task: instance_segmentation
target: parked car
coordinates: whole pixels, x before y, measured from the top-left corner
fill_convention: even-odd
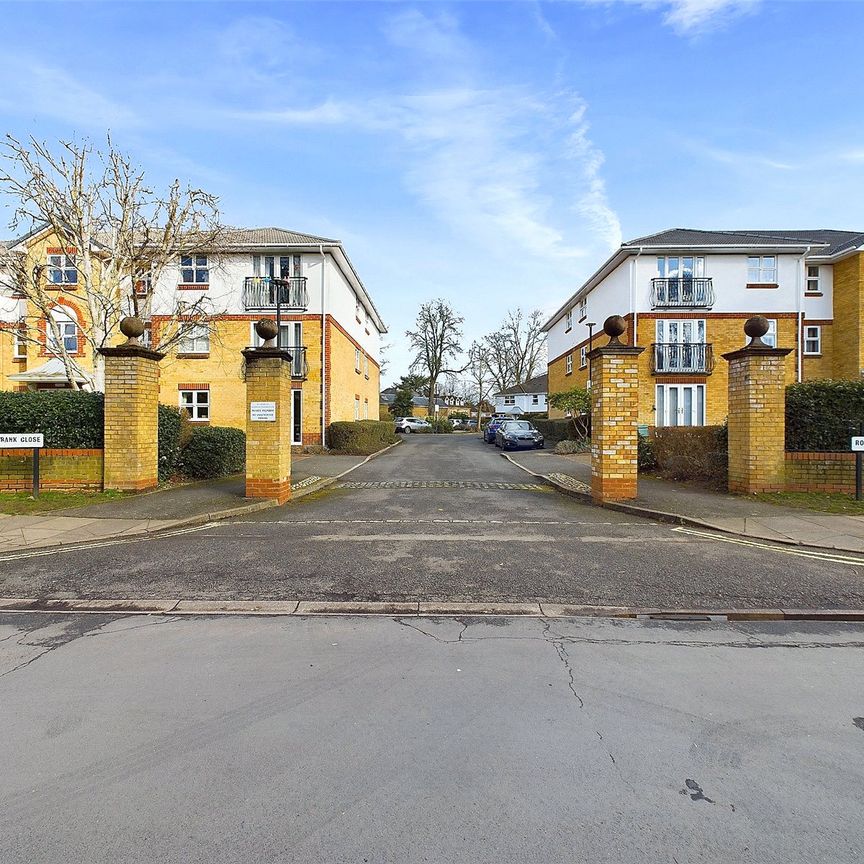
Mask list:
[[[496,430],[496,446],[506,450],[525,448],[540,449],[545,447],[543,435],[528,421],[522,420],[509,420],[502,423]]]
[[[409,434],[413,432],[424,431],[431,431],[432,427],[430,423],[425,419],[413,417],[401,417],[395,419],[395,432]]]
[[[490,420],[484,431],[484,441],[487,443],[495,443],[495,439],[496,433],[500,425],[504,422],[513,419],[509,417],[497,416]]]

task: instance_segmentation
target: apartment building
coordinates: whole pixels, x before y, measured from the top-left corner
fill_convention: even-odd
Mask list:
[[[145,340],[155,347],[172,343],[160,365],[160,402],[185,408],[193,423],[245,427],[245,397],[242,349],[258,342],[253,323],[263,317],[278,318],[280,325],[279,345],[291,350],[294,394],[291,423],[292,442],[296,444],[321,444],[329,422],[379,418],[380,344],[386,326],[340,241],[278,228],[254,228],[226,230],[218,255],[181,256],[152,284],[145,279],[134,286],[148,326]],[[0,299],[0,316],[8,336],[0,349],[0,389],[42,389],[68,386],[66,371],[51,344],[56,340],[26,301],[9,293]],[[45,268],[45,280],[57,299],[50,313],[60,324],[60,336],[75,362],[81,387],[93,388],[93,357],[80,332],[88,321],[88,308],[79,292],[75,250],[43,231],[5,244]],[[184,311],[195,309],[194,324],[184,320]]]
[[[793,349],[787,369],[788,382],[826,378],[857,378],[864,375],[864,232],[833,230],[775,230],[719,231],[672,229],[626,242],[543,324],[548,336],[548,384],[550,394],[589,384],[589,349],[607,341],[601,330],[607,316],[623,315],[629,328],[622,340],[645,347],[640,359],[639,422],[651,426],[720,424],[727,416],[727,365],[721,356],[744,345],[743,323],[750,317],[763,314],[771,323],[766,343]]]

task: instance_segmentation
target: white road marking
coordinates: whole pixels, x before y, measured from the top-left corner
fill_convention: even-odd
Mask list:
[[[835,553],[811,551],[783,546],[777,546],[741,538],[723,536],[697,531],[682,527],[678,527],[671,530],[685,534],[710,540],[761,549],[788,555],[864,567],[864,558],[857,558]]]

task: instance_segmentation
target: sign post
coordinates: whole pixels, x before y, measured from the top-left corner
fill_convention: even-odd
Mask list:
[[[44,435],[40,433],[26,433],[12,434],[0,433],[0,448],[11,449],[32,449],[32,496],[38,499],[40,483],[40,449],[44,447]]]
[[[851,449],[855,454],[856,459],[855,464],[855,486],[856,490],[855,497],[859,502],[864,496],[864,434],[860,434],[851,438]],[[859,433],[863,432],[860,425]]]

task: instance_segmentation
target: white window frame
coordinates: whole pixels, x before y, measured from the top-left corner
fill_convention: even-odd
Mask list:
[[[367,380],[369,379],[369,360],[368,355],[364,353],[363,357],[363,361],[364,375]]]
[[[565,330],[568,331],[572,329],[573,323],[573,309],[571,308],[566,312],[565,319]]]
[[[580,369],[584,369],[588,366],[587,351],[587,346],[582,346],[580,349]]]
[[[189,417],[190,422],[209,422],[211,403],[209,389],[205,390],[203,389],[187,390],[178,390],[178,405],[181,410],[186,410]]]
[[[13,359],[27,359],[27,348],[26,331],[25,326],[20,325],[15,328],[13,336]]]
[[[805,356],[821,355],[822,351],[821,346],[821,325],[805,325],[804,330],[804,348],[803,352]]]
[[[368,421],[369,417],[369,404],[368,399],[364,399],[363,410],[363,419]]]
[[[565,374],[569,375],[572,374],[573,368],[573,357],[572,352],[566,355],[565,360]]]
[[[657,384],[655,388],[655,423],[657,427],[674,426],[705,426],[705,410],[706,388],[704,384]],[[673,390],[675,394],[675,422],[666,422],[669,417],[667,409],[671,404]],[[691,395],[690,416],[686,416],[684,405],[684,393],[689,390]]]
[[[506,406],[515,406],[516,402],[516,398],[515,395],[510,395],[504,394],[503,404]]]
[[[767,284],[772,285],[778,283],[778,255],[763,255],[761,256],[747,256],[747,284]],[[769,266],[765,262],[769,260],[773,261],[773,264]]]
[[[362,322],[362,313],[361,315],[362,305],[359,296],[355,294],[355,317],[358,322]]]
[[[177,354],[210,354],[210,333],[207,325],[198,324],[194,324],[183,332],[178,341],[177,346]]]
[[[540,394],[532,394],[532,405],[539,405],[540,403]]]
[[[361,363],[361,351],[359,348],[355,348],[355,372],[359,374],[361,373],[362,366]]]
[[[587,317],[587,298],[582,298],[579,303],[579,322],[584,321]]]
[[[60,331],[60,336],[67,354],[75,355],[79,354],[81,337],[79,333],[79,324],[74,312],[62,306],[55,306],[49,313],[56,323]],[[54,336],[53,328],[46,322],[46,347],[48,351],[55,353],[60,351]]]
[[[179,255],[180,267],[180,284],[209,285],[209,257],[206,255]],[[191,278],[186,278],[187,274]]]
[[[77,256],[73,254],[60,253],[47,255],[47,274],[48,282],[52,285],[77,285],[78,281]]]
[[[807,294],[820,293],[821,291],[821,271],[819,265],[807,265],[805,290]]]
[[[658,278],[703,278],[705,274],[705,256],[683,255],[657,256],[656,261],[656,270]],[[683,271],[683,259],[692,259],[691,273]],[[676,262],[675,267],[671,266],[670,262]]]
[[[777,334],[778,324],[777,319],[767,319],[768,321],[769,328],[765,335],[761,337],[764,344],[775,349],[777,346]]]
[[[360,420],[360,401],[359,397],[355,397],[354,404],[354,418],[355,422]]]

